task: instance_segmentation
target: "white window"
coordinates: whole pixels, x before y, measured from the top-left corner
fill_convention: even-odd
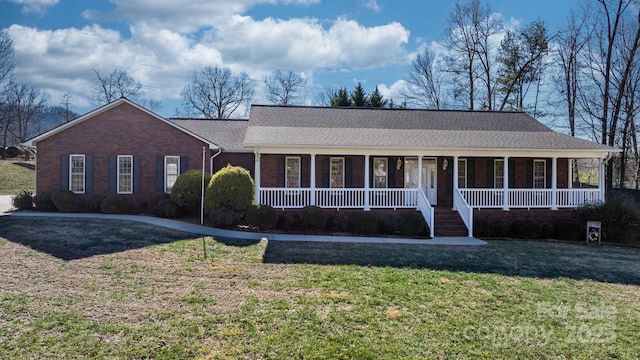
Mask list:
[[[387,180],[388,158],[374,158],[373,161],[374,173],[374,177],[373,188],[387,188]]]
[[[497,188],[503,188],[504,186],[504,160],[502,159],[495,159],[494,162],[494,187]]]
[[[70,156],[69,167],[70,165],[69,177],[70,175],[69,184],[69,190],[75,193],[85,193],[85,155],[73,154]]]
[[[133,193],[133,156],[129,155],[119,155],[117,159],[118,164],[117,185],[117,192],[120,194],[129,194]]]
[[[180,156],[165,156],[165,193],[171,193],[171,190],[175,183],[179,175],[180,163]]]
[[[467,186],[467,159],[458,159],[458,188],[466,188]]]
[[[534,160],[533,165],[533,188],[546,188],[546,160]]]
[[[285,168],[286,176],[286,182],[285,186],[288,188],[299,188],[300,186],[301,166],[300,168],[301,161],[301,157],[286,157],[286,170]]]
[[[344,188],[344,169],[345,159],[341,157],[331,157],[330,160],[330,188]]]

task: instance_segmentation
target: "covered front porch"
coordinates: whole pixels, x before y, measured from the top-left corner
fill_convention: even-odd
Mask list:
[[[548,153],[534,154],[513,154],[509,156],[499,156],[489,153],[471,153],[463,155],[437,152],[433,154],[382,152],[356,153],[352,151],[335,149],[312,153],[288,152],[281,149],[277,153],[256,151],[255,163],[256,202],[281,209],[294,209],[312,205],[330,209],[361,209],[366,211],[378,209],[414,209],[421,212],[427,222],[432,238],[437,225],[434,220],[434,206],[450,209],[457,212],[466,227],[468,237],[473,235],[473,209],[498,208],[507,211],[513,208],[556,210],[562,208],[577,208],[589,203],[604,201],[603,177],[604,159],[600,159],[599,185],[593,188],[573,188],[572,159]]]

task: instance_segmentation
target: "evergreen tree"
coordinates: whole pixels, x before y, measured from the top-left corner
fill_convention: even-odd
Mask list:
[[[347,107],[352,106],[351,98],[350,98],[346,88],[341,87],[338,91],[333,93],[330,100],[330,105],[333,107]]]
[[[376,86],[374,91],[373,91],[369,97],[369,106],[375,108],[383,108],[387,106],[389,100],[383,99],[383,97],[380,93],[378,87]]]
[[[350,96],[352,104],[352,106],[357,107],[369,107],[369,101],[368,97],[361,84],[362,83],[358,83],[354,90],[351,94]]]

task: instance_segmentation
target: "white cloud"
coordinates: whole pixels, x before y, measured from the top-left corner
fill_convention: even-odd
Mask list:
[[[377,0],[366,0],[365,2],[364,0],[363,6],[368,9],[371,10],[376,13],[380,12],[382,10],[381,6],[377,3]]]
[[[378,89],[385,99],[393,99],[394,103],[397,105],[401,104],[405,99],[404,94],[408,88],[407,84],[405,80],[399,80],[389,86],[385,84],[378,85]]]
[[[9,1],[22,6],[22,13],[43,13],[46,9],[46,8],[57,4],[60,0],[9,0]]]
[[[84,11],[83,16],[88,19],[97,21],[112,20],[125,21],[131,23],[145,23],[157,28],[165,28],[184,33],[194,32],[201,28],[209,28],[217,26],[219,22],[224,21],[233,15],[243,13],[255,5],[260,4],[275,4],[279,3],[308,5],[316,3],[321,0],[218,0],[214,1],[208,0],[185,0],[181,1],[169,0],[110,0],[117,6],[113,12],[106,12],[91,10]]]

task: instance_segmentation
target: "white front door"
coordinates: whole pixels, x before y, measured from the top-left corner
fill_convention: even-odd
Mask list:
[[[437,163],[435,158],[423,158],[422,175],[422,182],[421,186],[427,197],[431,205],[437,205],[437,176],[436,167]],[[419,179],[418,173],[419,169],[418,162],[418,158],[409,158],[405,158],[405,188],[417,188]]]

